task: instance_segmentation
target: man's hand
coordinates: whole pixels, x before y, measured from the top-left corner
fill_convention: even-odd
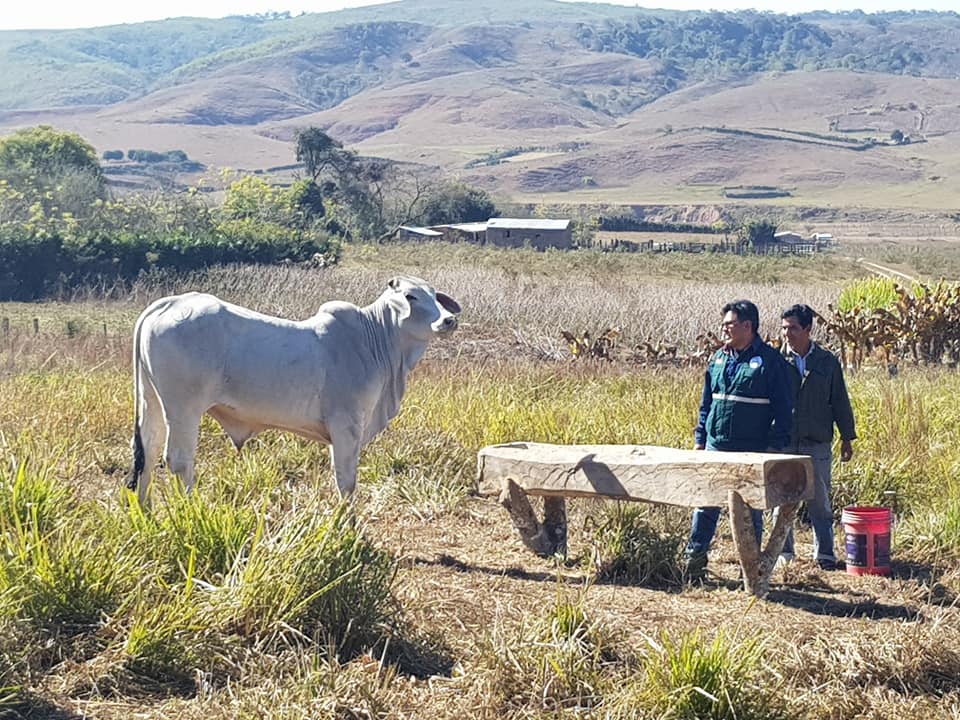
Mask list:
[[[842,462],[846,462],[852,459],[853,453],[852,443],[851,440],[842,440],[841,445],[840,458]]]

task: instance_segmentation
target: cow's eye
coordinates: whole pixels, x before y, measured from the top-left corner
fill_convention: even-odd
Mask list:
[[[416,296],[412,294],[406,294],[405,297],[408,302],[413,302],[417,300]]]

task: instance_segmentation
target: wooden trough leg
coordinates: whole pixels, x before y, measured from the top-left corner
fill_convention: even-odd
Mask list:
[[[545,523],[540,523],[526,495],[520,486],[510,478],[505,478],[499,499],[500,504],[508,510],[514,526],[518,531],[524,544],[537,555],[545,557],[551,556],[559,552],[565,554],[567,529],[564,499],[551,497],[545,498]]]
[[[781,506],[774,526],[765,548],[761,553],[752,523],[751,508],[736,491],[730,491],[728,497],[734,543],[739,555],[743,570],[744,588],[747,592],[758,597],[764,597],[769,591],[770,579],[799,504],[790,504]]]
[[[765,594],[766,590],[762,588],[760,568],[760,552],[752,522],[751,508],[737,491],[731,490],[728,494],[729,513],[732,527],[734,544],[737,549],[743,571],[744,588],[749,593],[759,596]]]
[[[775,523],[766,546],[761,555],[761,570],[766,573],[768,580],[773,571],[786,539],[787,534],[794,520],[799,504],[794,503],[780,506],[777,515]]]

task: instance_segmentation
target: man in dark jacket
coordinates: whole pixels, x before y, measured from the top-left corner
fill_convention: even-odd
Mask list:
[[[723,306],[722,336],[726,344],[711,357],[705,374],[698,422],[695,432],[695,449],[723,451],[777,452],[783,450],[790,438],[792,395],[789,368],[780,353],[762,341],[758,334],[759,314],[756,306],[748,300],[739,300]],[[686,575],[689,580],[700,580],[705,574],[708,550],[715,532],[721,509],[717,507],[701,507],[694,511],[690,536],[686,551]],[[754,509],[752,519],[759,543],[762,532],[762,512]]]
[[[783,354],[790,366],[790,374],[794,387],[795,399],[792,430],[788,452],[812,456],[814,468],[815,498],[807,503],[808,514],[814,531],[814,558],[822,569],[832,570],[837,566],[834,545],[834,519],[830,497],[832,456],[831,448],[835,424],[841,437],[840,458],[844,463],[853,457],[852,441],[856,438],[854,418],[841,367],[836,357],[811,340],[814,312],[808,305],[797,304],[782,312]],[[780,557],[788,560],[794,557],[793,533],[791,529]]]

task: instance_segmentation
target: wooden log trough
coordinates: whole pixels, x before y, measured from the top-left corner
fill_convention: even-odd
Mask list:
[[[556,445],[528,442],[517,442],[483,447],[478,454],[478,488],[481,495],[495,495],[508,511],[525,545],[540,556],[566,553],[567,530],[565,498],[598,497],[693,507],[728,506],[735,543],[741,561],[745,591],[761,597],[766,595],[774,566],[800,502],[814,497],[812,460],[808,456],[764,453],[696,451],[645,445]],[[751,523],[750,509],[780,509],[765,549],[760,550]],[[526,496],[544,496],[544,519],[540,521]]]

